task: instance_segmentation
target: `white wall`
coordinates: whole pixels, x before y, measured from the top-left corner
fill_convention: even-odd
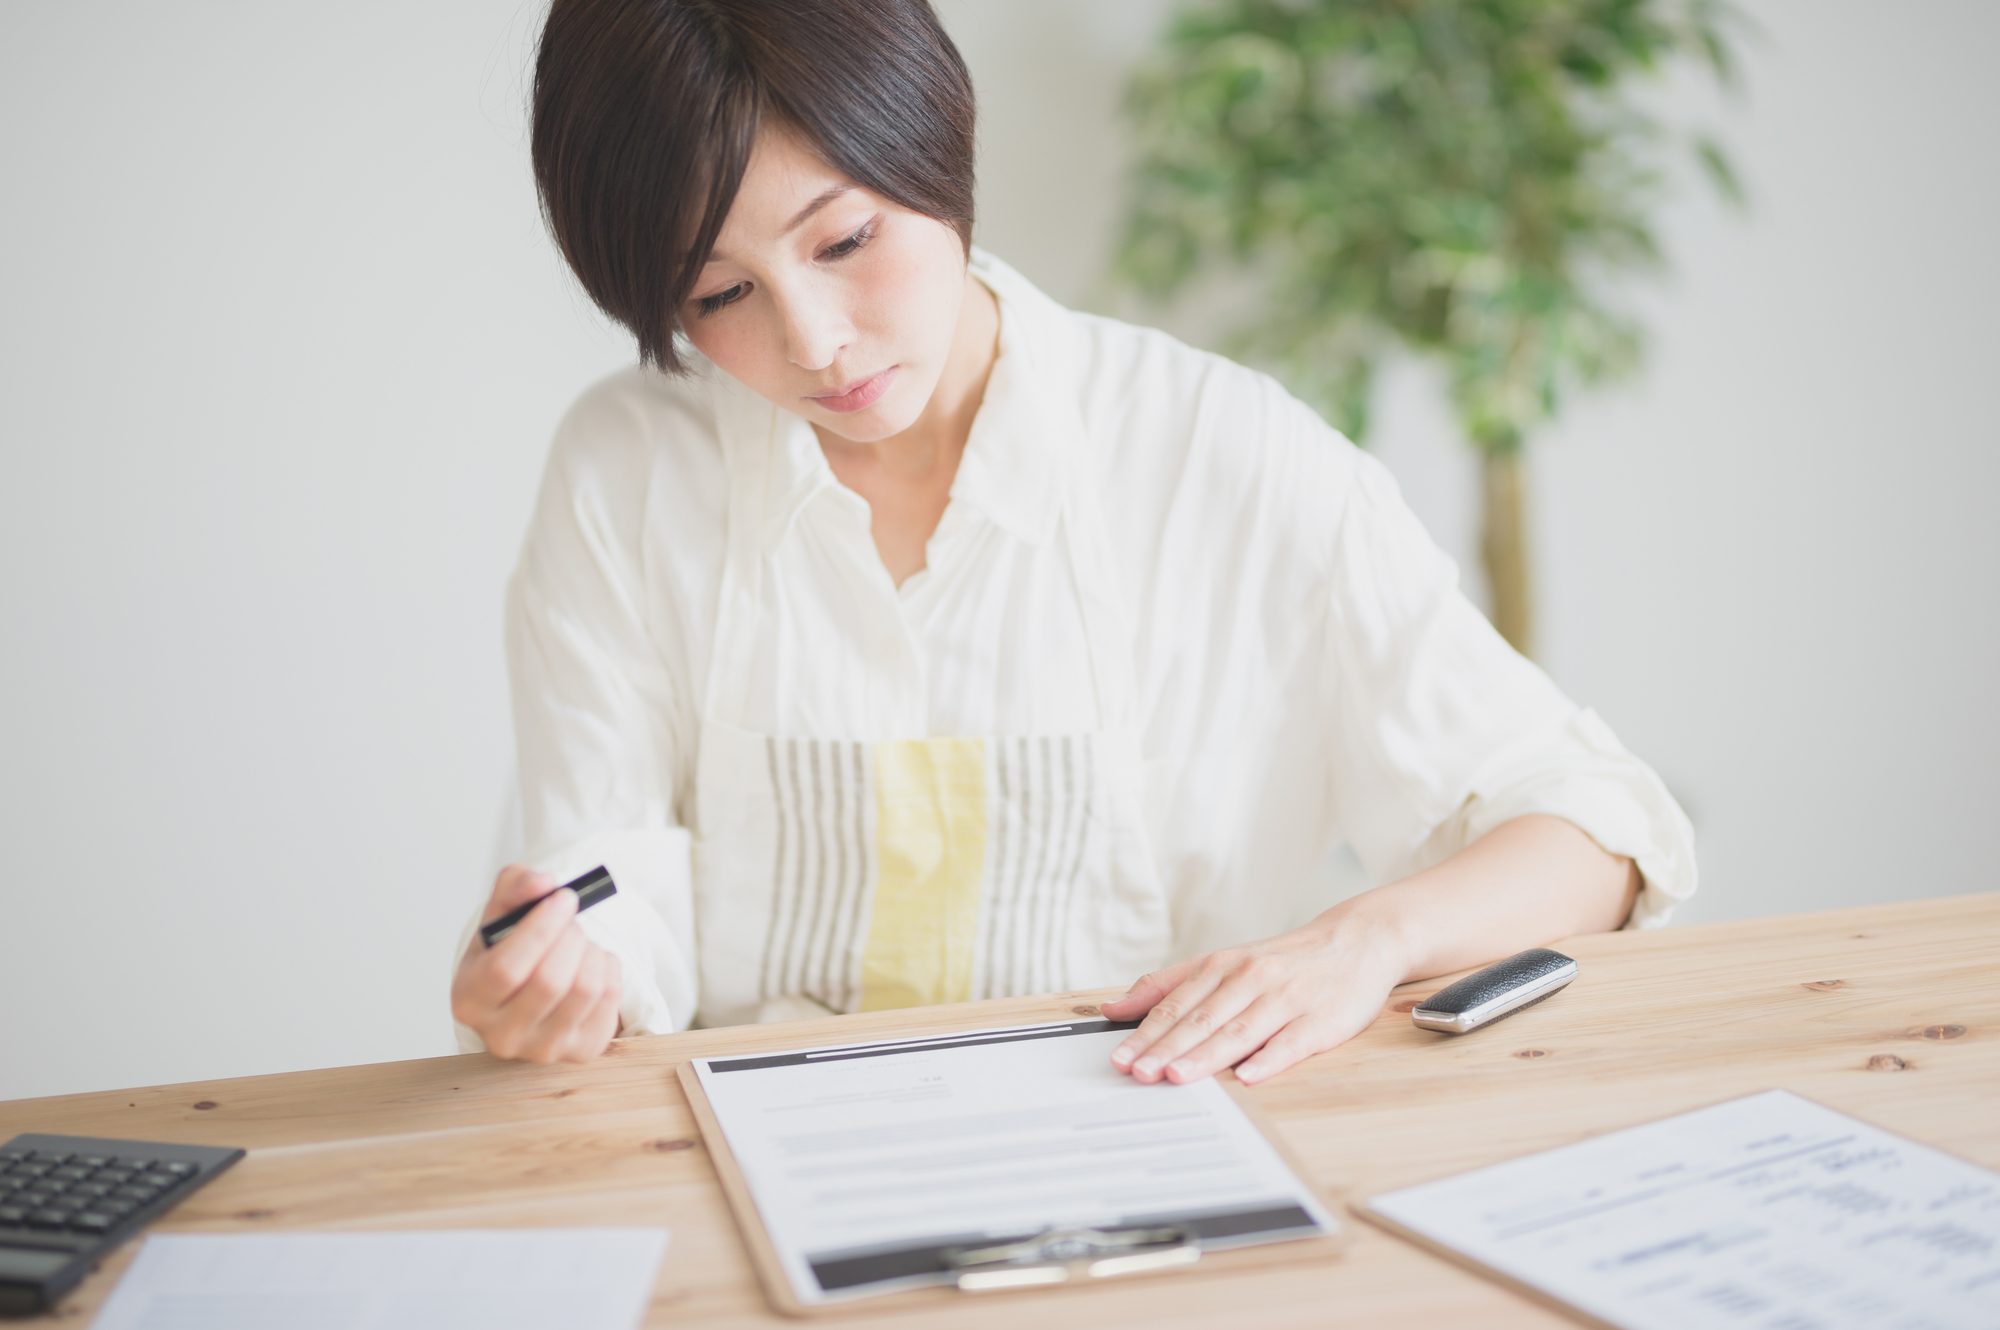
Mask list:
[[[444,956],[499,860],[510,755],[499,602],[555,416],[582,385],[631,354],[574,289],[539,227],[526,160],[523,101],[540,3],[74,5],[18,0],[0,7],[0,615],[0,848],[0,1098],[449,1052]],[[2000,173],[1989,139],[2000,101],[1981,59],[2000,39],[2000,10],[1976,0],[1887,11],[1859,0],[1761,0],[1748,103],[1731,111],[1694,84],[1661,95],[1721,122],[1757,197],[1746,222],[1695,196],[1662,220],[1679,277],[1640,295],[1657,332],[1645,379],[1579,406],[1536,456],[1545,662],[1665,774],[1698,822],[1706,885],[1686,918],[1720,918],[1977,889],[1999,722],[1984,690],[2000,662],[2000,535],[1987,513],[2000,478],[1991,377]],[[948,0],[939,6],[972,66],[983,101],[980,239],[1063,299],[1084,303],[1109,250],[1123,143],[1113,119],[1118,82],[1168,12],[1160,1]],[[1470,460],[1414,370],[1392,378],[1376,443],[1435,532],[1473,573]],[[1191,314],[1168,325],[1197,342],[1211,331]]]

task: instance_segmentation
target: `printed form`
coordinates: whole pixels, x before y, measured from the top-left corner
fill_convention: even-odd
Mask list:
[[[947,1249],[1015,1241],[1056,1229],[1180,1228],[1205,1250],[1330,1233],[1337,1224],[1222,1087],[1211,1079],[1187,1085],[1141,1084],[1110,1066],[1109,1055],[1133,1024],[1091,1020],[734,1058],[696,1059],[693,1065],[795,1294],[803,1303],[823,1303],[905,1287],[954,1282]]]
[[[448,1326],[477,1326],[484,1330],[636,1330],[645,1315],[669,1232],[655,1227],[149,1235],[106,1302],[92,1330],[433,1330]]]
[[[1362,1208],[1414,1236],[1451,1249],[1623,1330],[1890,1328],[1897,1330],[1991,1330],[2000,1324],[2000,1180],[1993,1172],[1775,1089],[1375,1198]]]

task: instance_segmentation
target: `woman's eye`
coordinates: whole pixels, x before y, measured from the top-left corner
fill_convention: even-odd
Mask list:
[[[716,312],[740,298],[744,286],[740,283],[716,295],[699,299],[697,303],[699,314],[704,317]]]
[[[823,254],[823,258],[834,259],[843,258],[864,246],[873,238],[876,223],[872,221],[848,238],[828,248]]]
[[[875,222],[872,221],[854,234],[822,251],[821,258],[829,260],[842,259],[869,243],[875,233]],[[740,283],[715,295],[698,299],[695,303],[700,316],[706,317],[741,299],[746,288]]]

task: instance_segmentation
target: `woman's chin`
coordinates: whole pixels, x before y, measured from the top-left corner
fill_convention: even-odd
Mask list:
[[[870,408],[856,412],[843,414],[820,410],[810,412],[808,418],[821,433],[854,444],[876,444],[900,435],[914,425],[919,412],[908,410],[886,398]]]

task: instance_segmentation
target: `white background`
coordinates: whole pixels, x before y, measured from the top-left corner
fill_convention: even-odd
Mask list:
[[[65,4],[11,0],[0,7],[0,755],[0,1098],[431,1055],[450,1051],[447,957],[459,926],[508,856],[511,755],[499,605],[555,418],[583,386],[633,353],[577,291],[540,227],[525,147],[525,100],[540,2]],[[1691,77],[1658,89],[1670,112],[1720,130],[1754,193],[1747,218],[1689,191],[1659,219],[1674,276],[1630,291],[1655,332],[1646,374],[1576,406],[1533,454],[1543,664],[1663,774],[1696,823],[1704,884],[1684,922],[1984,890],[2000,644],[1996,339],[2000,7],[1981,1],[1756,0],[1745,97],[1734,104]],[[982,103],[979,240],[1065,302],[1085,304],[1110,251],[1125,141],[1114,116],[1121,82],[1169,12],[1162,1],[947,0],[940,9],[972,68]],[[1388,382],[1373,442],[1477,591],[1472,461],[1421,369]],[[1220,331],[1192,312],[1164,324],[1198,344]]]

